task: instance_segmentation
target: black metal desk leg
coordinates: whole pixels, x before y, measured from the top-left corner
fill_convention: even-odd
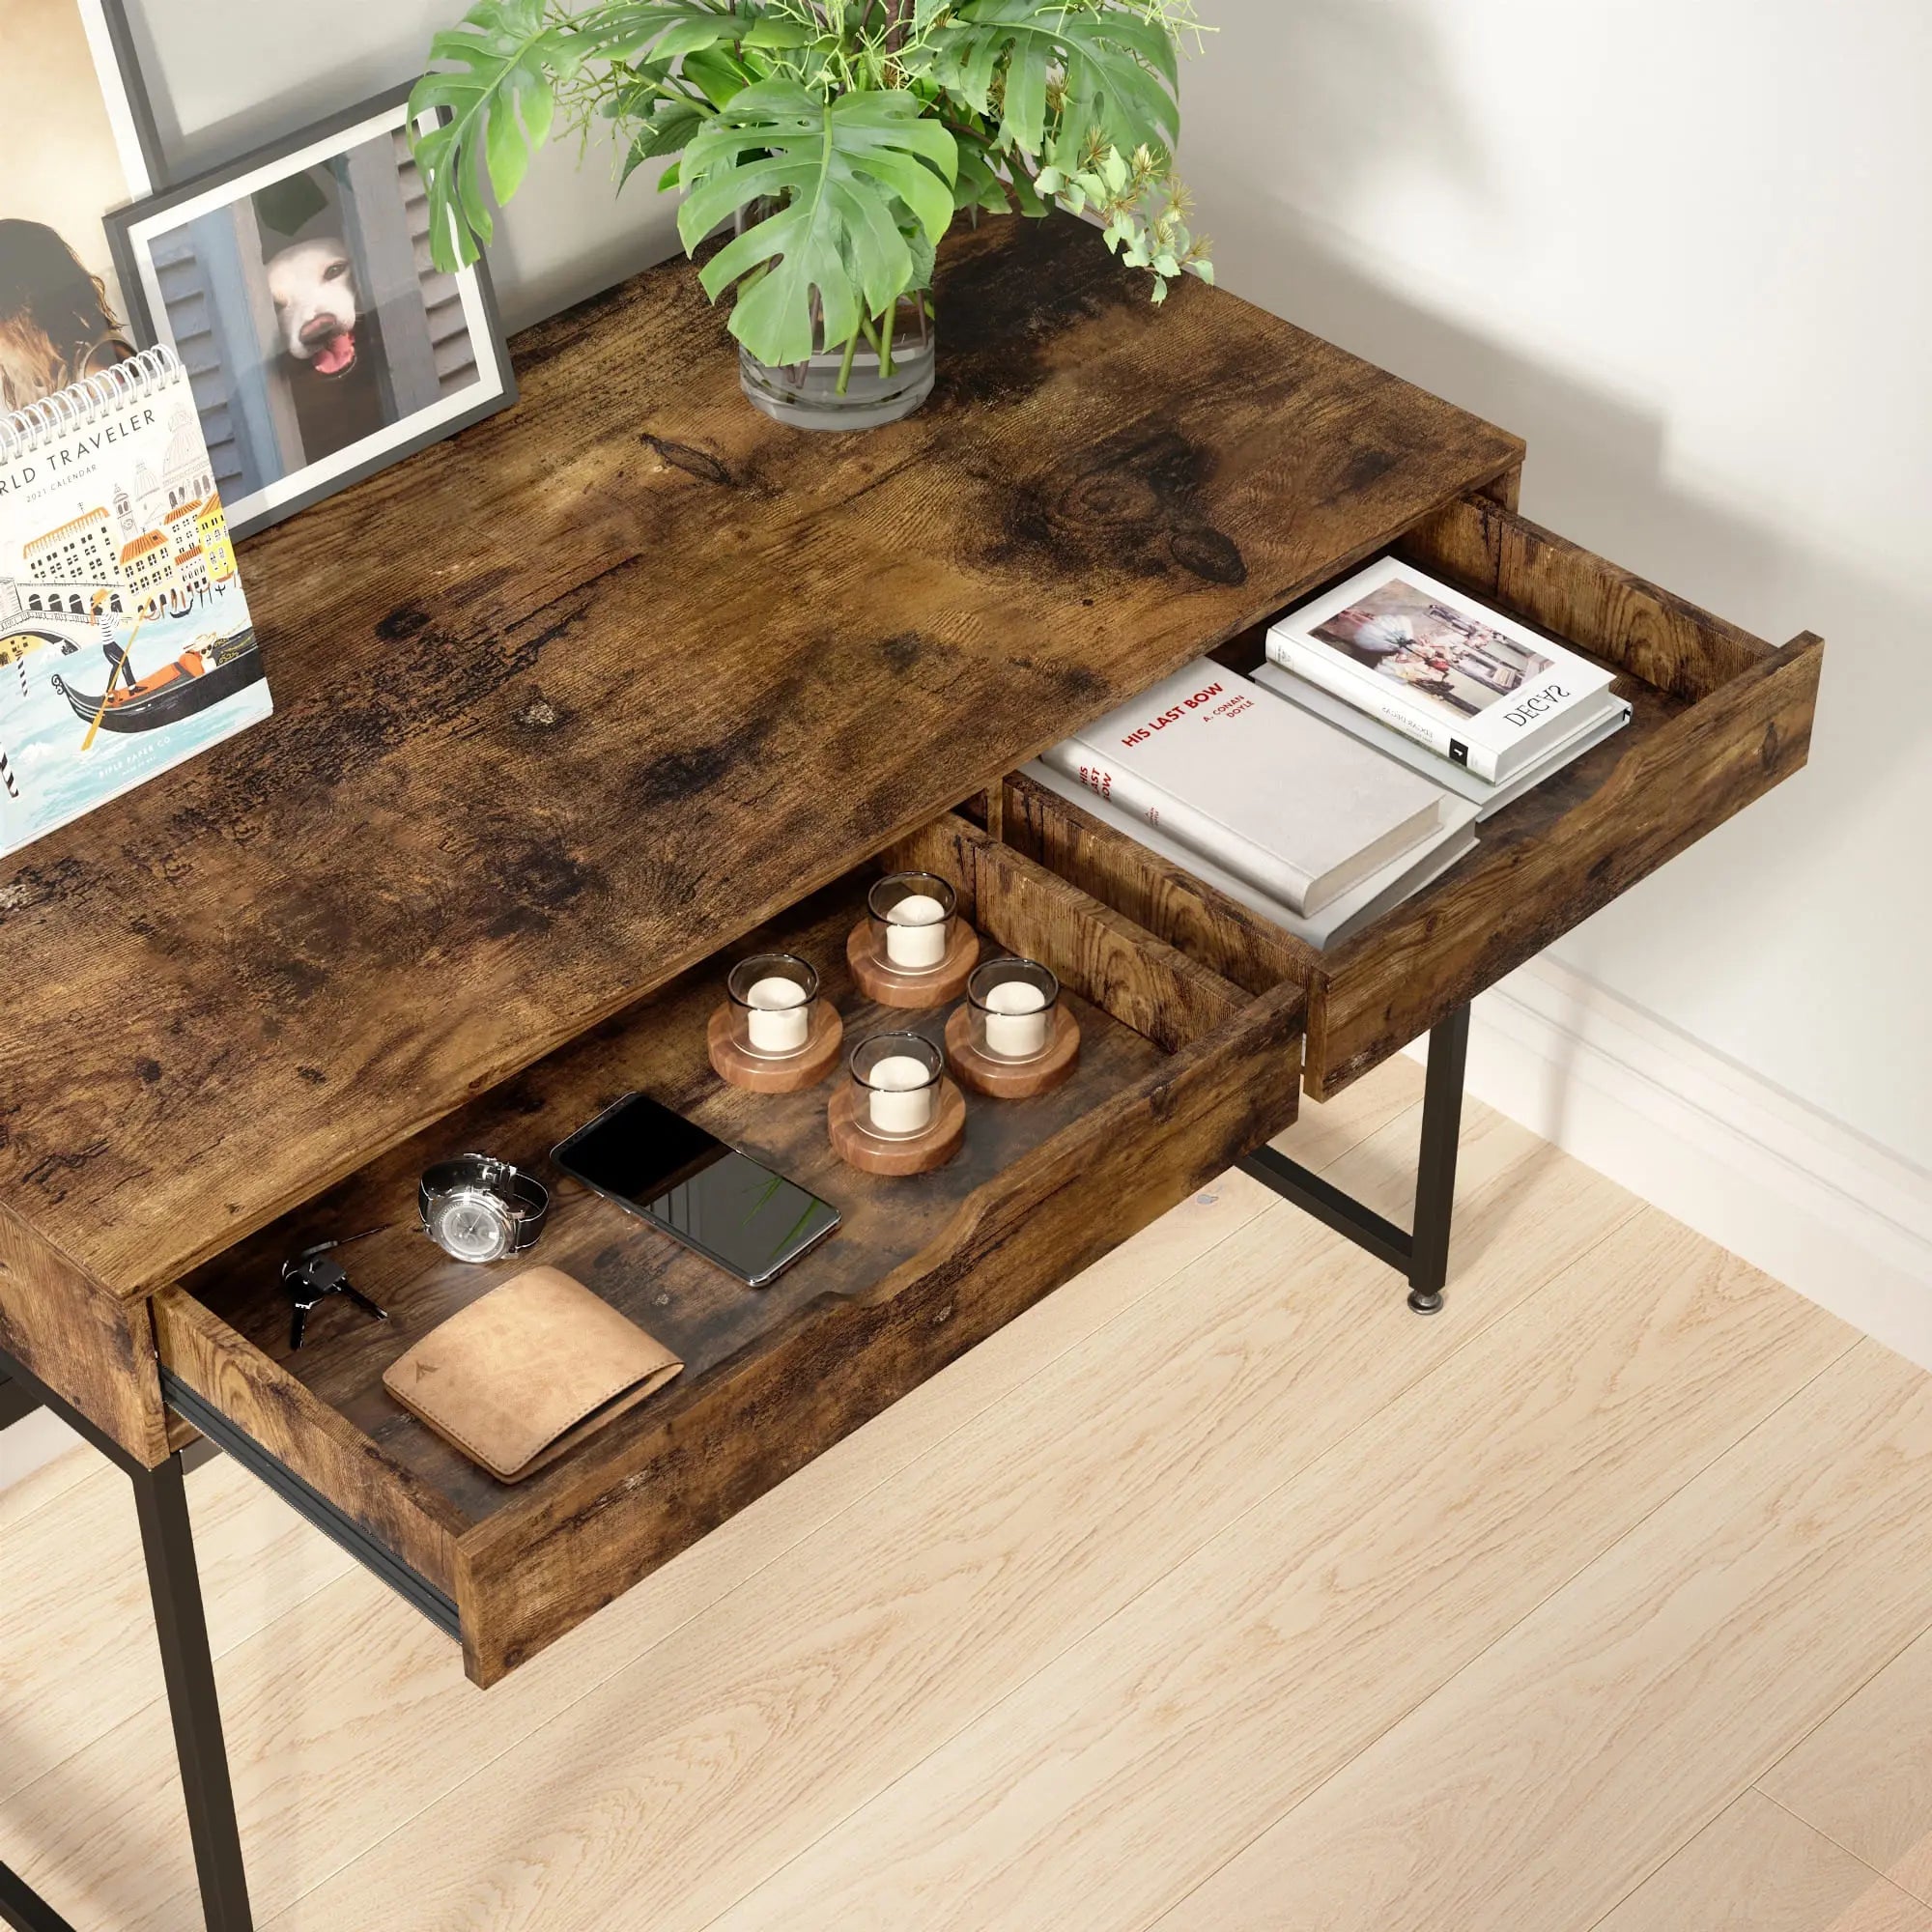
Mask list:
[[[1470,1011],[1465,1004],[1438,1024],[1430,1035],[1408,1273],[1408,1307],[1420,1314],[1440,1312],[1447,1274]]]
[[[1447,1271],[1469,1017],[1467,1005],[1454,1011],[1431,1031],[1412,1229],[1406,1231],[1271,1147],[1261,1147],[1238,1162],[1238,1168],[1407,1277],[1409,1308],[1423,1315],[1441,1311]]]
[[[0,1864],[0,1922],[23,1932],[75,1932],[71,1925],[4,1864]]]
[[[131,1472],[185,1804],[208,1932],[250,1932],[252,1919],[180,1455],[154,1469]]]
[[[252,1932],[252,1920],[184,1480],[184,1461],[178,1453],[151,1471],[7,1353],[0,1351],[0,1428],[44,1406],[127,1474],[133,1490],[146,1556],[153,1606],[207,1932]],[[67,1921],[5,1864],[0,1864],[0,1922],[24,1932],[72,1932]]]

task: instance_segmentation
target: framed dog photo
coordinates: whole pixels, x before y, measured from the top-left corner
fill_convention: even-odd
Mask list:
[[[431,262],[428,202],[411,151],[405,89],[107,217],[109,234],[138,339],[172,346],[187,369],[231,529],[238,536],[265,527],[514,402],[514,378],[484,265],[446,274]]]

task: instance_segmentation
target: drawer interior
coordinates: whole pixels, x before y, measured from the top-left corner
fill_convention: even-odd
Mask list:
[[[1823,645],[1807,633],[1777,648],[1532,524],[1486,497],[1454,502],[1406,534],[1393,551],[1616,672],[1615,690],[1633,705],[1631,724],[1480,824],[1478,848],[1424,890],[1325,953],[1316,951],[1019,774],[1007,780],[1001,817],[1007,842],[1251,991],[1292,978],[1310,993],[1304,1070],[1308,1094],[1325,1099],[1406,1044],[1805,762]],[[1216,653],[1233,668],[1249,672],[1263,661],[1264,625]]]
[[[792,950],[814,961],[853,1040],[906,1025],[938,1039],[945,1016],[874,1008],[851,987],[844,949],[872,873],[846,879],[381,1158],[163,1293],[155,1305],[163,1370],[180,1407],[283,1486],[379,1568],[400,1566],[462,1630],[473,1675],[488,1682],[749,1500],[1293,1118],[1302,996],[1293,985],[1251,996],[959,819],[944,820],[891,855],[952,877],[988,952],[1016,952],[1053,966],[1083,1034],[1079,1066],[1064,1086],[1033,1101],[970,1100],[965,1149],[938,1174],[881,1179],[847,1169],[830,1151],[824,1109],[843,1071],[802,1094],[754,1096],[724,1086],[708,1067],[704,1032],[733,960],[754,951]],[[382,1373],[424,1333],[531,1261],[566,1269],[671,1347],[688,1366],[666,1389],[526,1484],[500,1485],[398,1406],[382,1386]],[[548,1150],[611,1100],[643,1090],[834,1202],[842,1230],[765,1291],[753,1292],[548,1166]],[[511,1158],[553,1182],[550,1227],[528,1258],[477,1268],[449,1261],[414,1228],[416,1178],[430,1161],[473,1149]],[[375,1229],[339,1258],[391,1319],[379,1323],[338,1297],[319,1306],[295,1351],[279,1262],[308,1244]],[[1136,1187],[1098,1194],[1094,1176],[1133,1152]]]

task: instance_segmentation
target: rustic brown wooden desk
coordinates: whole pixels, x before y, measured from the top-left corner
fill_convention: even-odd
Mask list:
[[[996,222],[949,244],[940,388],[922,414],[870,436],[817,440],[775,426],[741,401],[733,353],[685,264],[668,264],[522,338],[520,407],[265,536],[243,557],[277,704],[273,721],[28,851],[0,887],[11,979],[36,992],[0,1020],[0,1386],[75,1416],[131,1473],[143,1511],[209,1923],[229,1932],[248,1916],[175,1452],[196,1427],[246,1463],[459,1638],[472,1679],[490,1685],[1227,1165],[1239,1159],[1404,1268],[1418,1306],[1437,1304],[1445,1266],[1463,1020],[1470,998],[1804,762],[1822,649],[1808,635],[1776,649],[1520,519],[1518,440],[1241,302],[1190,281],[1157,312],[1085,228]],[[1207,649],[1253,663],[1257,624],[1323,582],[1393,546],[1621,671],[1634,725],[1486,825],[1480,851],[1340,950],[1317,954],[1011,773],[1045,746]],[[452,1264],[412,1229],[415,1175],[430,1158],[477,1146],[530,1164],[604,1102],[645,1088],[839,1202],[845,1230],[764,1294],[752,1294],[590,1195],[562,1190],[543,1250],[679,1349],[689,1369],[666,1391],[523,1487],[496,1485],[384,1397],[385,1364],[501,1273]],[[885,1182],[837,1167],[823,1137],[824,1093],[766,1099],[723,1089],[706,1066],[703,1027],[730,959],[771,938],[818,961],[857,1037],[877,1019],[845,982],[841,940],[877,861],[893,854],[945,871],[989,940],[1051,963],[1074,999],[1087,1045],[1077,1077],[1040,1100],[975,1110],[964,1155],[934,1177]],[[1257,1152],[1294,1114],[1439,1027],[1415,1240]],[[297,1244],[382,1223],[355,1270],[394,1315],[385,1326],[329,1303],[295,1355],[274,1264]],[[59,1923],[0,1867],[0,1918]]]

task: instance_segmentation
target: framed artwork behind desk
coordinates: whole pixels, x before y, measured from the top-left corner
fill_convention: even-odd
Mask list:
[[[24,408],[133,354],[126,301],[103,225],[105,213],[150,190],[158,145],[145,97],[129,80],[132,48],[120,0],[0,0],[0,67],[7,103],[5,143],[0,148],[0,414]]]
[[[428,205],[410,147],[406,88],[109,216],[108,232],[139,342],[170,344],[189,372],[222,498],[236,535],[262,528],[509,405],[515,384],[484,262],[451,274],[430,261]]]

